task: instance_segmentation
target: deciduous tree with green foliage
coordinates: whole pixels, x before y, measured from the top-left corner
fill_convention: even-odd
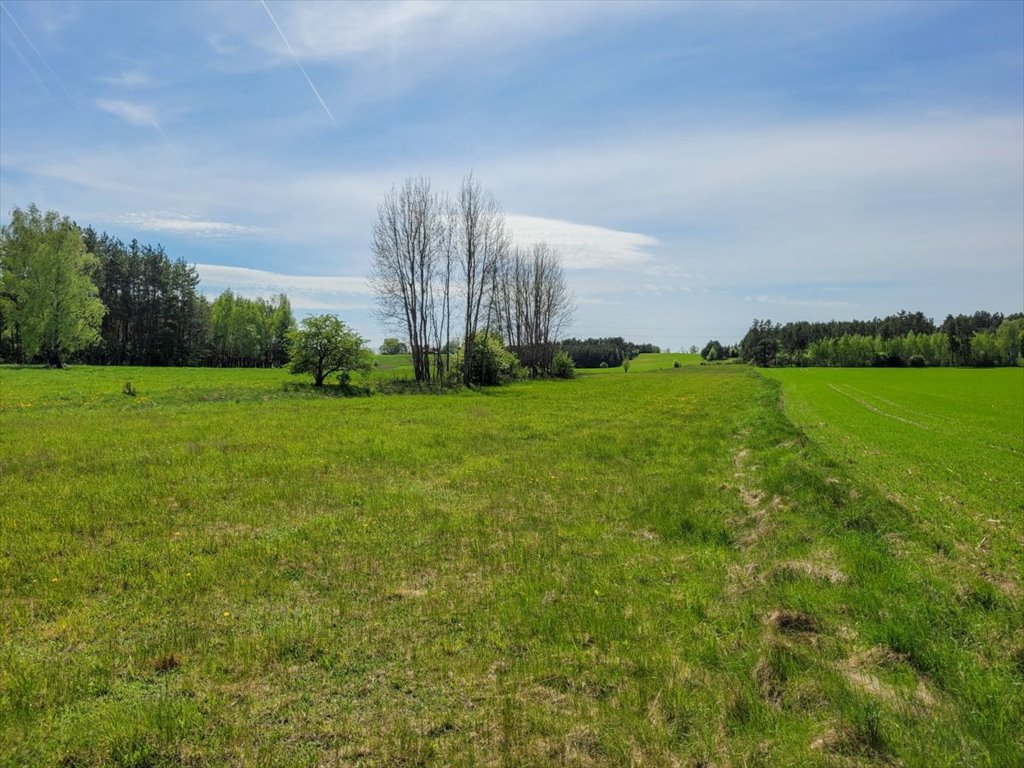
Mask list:
[[[0,310],[16,359],[27,362],[39,357],[54,367],[62,367],[66,356],[97,341],[105,307],[97,296],[97,288],[91,276],[95,266],[95,258],[86,250],[80,229],[73,222],[54,211],[43,213],[33,204],[24,210],[13,208],[10,223],[0,230]]]
[[[365,346],[366,340],[352,330],[343,322],[333,315],[319,315],[308,317],[301,321],[299,327],[290,333],[291,349],[291,373],[296,374],[313,374],[315,386],[322,387],[325,379],[332,374],[345,374],[355,371],[368,371],[372,366],[372,354]]]
[[[398,338],[391,337],[385,339],[379,349],[380,355],[390,355],[409,354],[408,346]]]

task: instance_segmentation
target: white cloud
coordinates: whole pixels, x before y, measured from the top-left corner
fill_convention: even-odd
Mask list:
[[[647,235],[566,221],[518,214],[507,214],[506,219],[516,242],[523,245],[544,242],[558,250],[567,269],[593,269],[635,266],[649,261],[651,257],[645,250],[658,244],[658,240]]]
[[[126,88],[140,88],[149,86],[153,84],[152,78],[146,73],[140,70],[125,70],[113,76],[102,78],[103,82],[113,85]]]
[[[262,231],[258,228],[220,221],[203,219],[198,217],[172,213],[157,213],[133,212],[118,218],[119,222],[144,231],[168,232],[178,234],[205,237],[240,237],[257,235]]]
[[[687,278],[692,276],[689,273],[681,269],[678,265],[663,261],[645,265],[641,272],[645,275],[661,278]]]
[[[830,300],[820,300],[796,298],[774,295],[760,295],[756,296],[747,296],[744,300],[768,304],[772,304],[801,307],[810,307],[823,308],[849,306],[849,302]]]
[[[621,4],[544,3],[534,2],[500,3],[423,2],[410,0],[398,2],[362,3],[273,3],[269,5],[296,57],[317,60],[339,60],[370,55],[392,60],[414,51],[429,51],[431,58],[443,55],[452,56],[466,48],[485,50],[519,44],[561,34],[570,29],[582,28],[612,13],[635,12],[637,8]],[[291,57],[286,45],[272,30],[250,24],[239,32],[247,34],[251,44],[284,58]],[[241,20],[236,18],[233,25],[237,28]],[[444,46],[437,46],[437,40],[444,40]]]
[[[281,293],[287,294],[294,310],[300,312],[341,311],[356,309],[365,309],[370,306],[373,292],[366,277],[292,275],[248,268],[196,263],[203,291],[212,295],[230,289],[237,294],[252,297],[272,298]]]
[[[711,287],[717,291],[705,311],[745,318],[756,300],[774,315],[807,316],[835,311],[885,314],[904,305],[936,314],[987,306],[1009,312],[1024,300],[1024,216],[1024,141],[1020,115],[936,117],[924,116],[866,120],[786,122],[715,131],[630,132],[569,146],[527,146],[475,164],[476,174],[510,212],[509,223],[519,243],[545,240],[565,253],[572,290],[585,297],[630,299],[616,312],[624,316],[655,311],[639,297],[643,284],[685,284],[694,291],[686,307]],[[302,271],[365,273],[369,259],[368,242],[376,206],[384,192],[411,172],[429,175],[437,188],[454,192],[472,157],[431,158],[411,167],[389,164],[353,172],[329,163],[315,170],[279,163],[273,154],[251,155],[226,143],[188,149],[182,165],[159,143],[97,151],[49,150],[34,156],[4,153],[3,198],[14,203],[33,199],[57,208],[83,222],[123,221],[124,211],[197,211],[196,221],[231,224],[219,234],[259,236]],[[809,295],[791,287],[810,283],[849,287],[846,306],[759,301]],[[886,280],[883,288],[857,288],[858,282]],[[149,214],[171,232],[166,220],[189,217]],[[691,310],[666,311],[667,323]]]
[[[160,127],[155,108],[150,105],[130,101],[111,99],[98,99],[94,102],[99,108],[124,120],[132,125],[150,127]]]
[[[543,209],[567,220],[585,219],[652,232],[662,245],[652,251],[658,262],[668,262],[667,251],[680,270],[705,278],[709,273],[734,281],[850,280],[898,272],[911,276],[962,263],[965,254],[977,254],[989,268],[1017,268],[1024,245],[1024,182],[1019,169],[1024,166],[1024,125],[1019,114],[937,120],[931,117],[865,120],[792,122],[713,131],[654,133],[526,154],[479,169],[480,178],[497,179],[501,196],[511,208],[520,200],[537,200],[537,179],[544,178]]]
[[[576,304],[580,306],[611,306],[620,305],[624,302],[620,300],[609,300],[596,297],[576,297],[575,300]]]

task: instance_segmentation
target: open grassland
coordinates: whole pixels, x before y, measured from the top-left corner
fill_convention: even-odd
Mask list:
[[[394,355],[375,355],[375,376],[380,377],[387,376],[413,378],[413,373],[412,356],[409,354],[396,354]]]
[[[493,391],[345,399],[284,387],[283,372],[95,369],[0,371],[0,765],[888,765],[1019,765],[1024,758],[1024,634],[1020,595],[991,581],[987,568],[1019,579],[995,548],[967,541],[982,569],[933,567],[933,558],[959,555],[938,551],[918,512],[856,476],[860,468],[823,451],[792,425],[779,408],[779,385],[742,366],[690,366],[658,372],[521,384]],[[941,507],[930,514],[956,527],[956,511]],[[140,394],[118,394],[129,375]]]
[[[690,366],[701,364],[701,355],[685,353],[642,353],[630,361],[629,373],[646,372],[673,369],[675,362],[679,362],[681,366]],[[611,368],[578,369],[581,374],[601,373],[599,374],[622,373],[624,369],[620,366]]]
[[[309,375],[297,376],[282,368],[231,369],[227,368],[169,368],[124,366],[110,367],[77,366],[70,370],[54,371],[31,367],[8,366],[0,368],[0,410],[66,408],[74,406],[109,407],[118,410],[159,405],[251,400],[265,401],[282,398],[320,397],[337,394],[336,378],[330,378],[324,392],[314,392]],[[389,379],[413,379],[410,355],[375,355],[376,365],[367,375],[353,374],[353,382],[362,385]],[[125,398],[123,390],[126,383],[130,383],[137,395]]]

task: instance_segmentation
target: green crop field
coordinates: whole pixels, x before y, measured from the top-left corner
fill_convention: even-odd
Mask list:
[[[1012,766],[1024,762],[1024,612],[1021,600],[1021,371],[781,372],[782,385],[745,366],[688,366],[688,356],[669,355],[645,372],[636,360],[628,375],[599,375],[445,395],[381,395],[348,398],[311,391],[280,370],[0,368],[0,764],[81,766],[330,765],[801,765]]]
[[[859,480],[875,488],[912,514],[918,529],[927,532],[936,550],[979,570],[991,569],[990,577],[1012,595],[1021,596],[1024,549],[1024,369],[817,369],[775,369],[769,374],[783,383],[785,410],[793,421]],[[937,568],[950,567],[946,557],[937,559]],[[976,557],[984,549],[985,558]]]

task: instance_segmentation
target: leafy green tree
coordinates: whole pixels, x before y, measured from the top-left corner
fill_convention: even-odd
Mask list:
[[[295,328],[295,322],[289,300],[286,295],[282,293],[278,297],[276,308],[271,306],[272,312],[270,323],[271,328],[270,337],[269,364],[274,367],[283,366],[288,360],[289,335]]]
[[[972,338],[975,328],[974,320],[971,316],[963,315],[954,316],[948,315],[941,328],[948,334],[949,353],[953,365],[965,365],[971,363],[971,346]],[[983,319],[987,321],[991,316],[986,313],[979,312],[975,315],[984,315]]]
[[[984,331],[977,331],[971,338],[971,364],[978,367],[991,367],[999,364],[1002,358],[995,334]]]
[[[380,354],[385,355],[393,355],[408,354],[408,346],[398,338],[390,337],[384,340],[379,349]]]
[[[1001,364],[1015,366],[1020,356],[1024,354],[1024,318],[1005,319],[996,332],[995,337],[1001,358]]]
[[[283,365],[287,361],[289,332],[295,327],[289,300],[281,293],[274,302],[260,298],[252,299],[234,294],[226,289],[213,303],[210,310],[209,341],[210,363],[214,365],[248,367]]]
[[[723,347],[718,340],[712,340],[700,351],[701,357],[708,361],[714,361],[722,358],[725,356]]]
[[[470,371],[470,384],[494,386],[512,381],[519,377],[520,367],[517,357],[505,348],[501,338],[495,334],[484,331],[477,331],[470,354],[470,362],[466,369]]]
[[[332,374],[346,374],[353,371],[368,371],[372,366],[372,353],[364,346],[367,341],[332,314],[306,317],[290,335],[291,357],[291,373],[296,374],[308,373],[313,375],[315,386],[322,387],[325,379]]]
[[[97,288],[92,278],[97,261],[86,249],[80,229],[73,222],[54,211],[43,213],[33,204],[27,210],[13,209],[10,223],[0,230],[0,311],[11,328],[18,360],[31,360],[39,355],[50,365],[61,368],[67,356],[96,342],[105,308],[97,296]]]

